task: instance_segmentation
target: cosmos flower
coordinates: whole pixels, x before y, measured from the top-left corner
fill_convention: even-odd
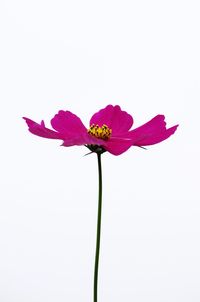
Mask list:
[[[119,155],[125,152],[132,146],[142,147],[159,143],[171,136],[177,130],[178,124],[172,127],[167,129],[164,115],[158,115],[143,125],[137,128],[131,130],[133,123],[133,117],[125,111],[121,110],[120,106],[108,105],[93,115],[90,121],[88,130],[83,124],[79,117],[69,111],[65,111],[61,110],[55,115],[51,121],[51,125],[54,130],[45,127],[44,120],[39,124],[28,118],[24,117],[30,132],[38,136],[51,139],[58,139],[63,141],[62,146],[67,147],[77,145],[83,145],[90,149],[91,152],[97,153],[99,182],[98,207],[97,223],[96,246],[94,272],[93,301],[98,302],[98,273],[100,246],[101,224],[102,200],[102,177],[101,154],[107,151],[114,155]]]
[[[167,129],[164,115],[158,115],[143,125],[137,128],[131,130],[133,123],[133,117],[125,111],[121,110],[120,106],[108,105],[93,115],[90,121],[90,125],[88,130],[83,124],[80,118],[69,111],[60,110],[52,119],[51,123],[53,130],[45,127],[44,120],[39,124],[28,118],[24,117],[31,133],[41,137],[52,139],[58,139],[63,140],[62,146],[67,147],[77,145],[83,145],[89,148],[92,152],[101,153],[107,151],[114,155],[119,155],[128,150],[132,146],[142,147],[159,143],[171,136],[177,130],[178,124],[172,127]]]

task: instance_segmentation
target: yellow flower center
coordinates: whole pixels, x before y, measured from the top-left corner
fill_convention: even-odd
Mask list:
[[[111,136],[112,130],[113,129],[108,128],[108,126],[104,124],[102,127],[97,126],[99,125],[92,124],[88,130],[88,133],[97,138],[104,139],[102,140],[106,140]]]

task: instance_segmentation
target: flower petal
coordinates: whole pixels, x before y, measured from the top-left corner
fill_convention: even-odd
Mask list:
[[[105,148],[103,149],[107,150],[110,153],[114,155],[119,155],[123,153],[129,149],[132,145],[132,141],[131,139],[123,138],[122,138],[115,137],[111,138],[106,142],[101,145]]]
[[[126,137],[131,138],[132,140],[132,144],[136,146],[144,146],[156,144],[166,139],[173,134],[176,130],[178,126],[178,125],[172,127],[168,129],[166,129],[165,116],[163,115],[157,115],[151,120],[145,124],[133,130],[129,131]]]
[[[64,137],[64,141],[62,145],[65,146],[79,145],[92,144],[96,144],[100,141],[88,134],[86,127],[83,124],[80,118],[76,116],[76,115],[69,111],[60,110],[54,117],[51,121],[51,124],[54,129],[61,133]]]
[[[35,122],[28,118],[24,117],[27,124],[31,133],[41,137],[53,139],[63,139],[63,146],[81,145],[92,144],[100,144],[101,140],[95,138],[88,134],[86,129],[79,118],[70,112],[60,111],[51,121],[52,125],[58,132],[52,130],[45,127],[44,120],[39,124]]]
[[[41,124],[39,124],[35,122],[28,118],[24,117],[23,118],[26,122],[29,128],[29,130],[31,133],[41,137],[53,139],[63,139],[63,135],[59,133],[45,127],[44,121],[41,121]]]
[[[81,135],[72,136],[74,137],[69,137],[65,138],[63,143],[62,146],[69,147],[67,146],[80,145],[101,145],[102,140],[98,139],[94,137],[93,137],[86,132],[84,133],[79,134]]]
[[[69,111],[60,110],[54,117],[51,121],[51,124],[54,129],[59,132],[64,134],[65,136],[69,137],[73,137],[78,135],[79,134],[83,134],[88,131],[87,130],[85,126],[83,124],[79,117]]]
[[[112,129],[112,135],[116,135],[122,133],[123,133],[129,130],[133,124],[133,120],[132,116],[127,113],[126,111],[122,111],[120,107],[121,106],[115,105],[117,106],[109,105],[102,109],[93,115],[90,121],[90,125],[94,124],[99,126],[100,128],[104,124],[105,124],[110,128]]]

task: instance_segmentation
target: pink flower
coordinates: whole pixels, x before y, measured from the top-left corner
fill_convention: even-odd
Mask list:
[[[133,117],[126,112],[121,110],[120,106],[108,105],[93,115],[90,121],[90,125],[89,130],[85,127],[79,117],[69,111],[65,111],[61,110],[55,115],[51,121],[51,124],[54,130],[49,129],[45,127],[44,121],[39,124],[25,117],[24,118],[28,126],[31,133],[46,138],[63,140],[62,146],[68,147],[75,145],[84,145],[89,148],[92,152],[101,153],[107,151],[114,155],[119,155],[128,150],[132,146],[142,147],[159,143],[172,135],[177,129],[178,125],[172,127],[166,130],[165,115],[158,115],[140,127],[130,130],[133,124]]]

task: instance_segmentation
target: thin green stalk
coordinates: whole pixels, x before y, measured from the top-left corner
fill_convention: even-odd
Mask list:
[[[94,273],[94,302],[97,302],[98,290],[98,273],[99,259],[100,245],[101,227],[101,221],[102,203],[102,175],[101,158],[101,154],[98,154],[97,152],[98,166],[99,185],[98,208],[97,223],[96,246],[95,262]]]

